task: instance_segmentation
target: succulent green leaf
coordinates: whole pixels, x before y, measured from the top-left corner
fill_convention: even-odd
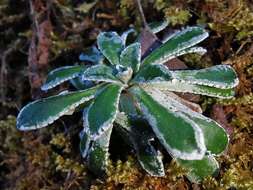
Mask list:
[[[94,63],[102,63],[102,62],[104,58],[104,57],[100,51],[94,46],[87,48],[83,51],[84,52],[80,54],[79,59],[81,61],[88,61]]]
[[[175,54],[173,54],[165,59],[168,61],[174,58],[178,57],[182,55],[193,53],[196,53],[200,55],[204,55],[207,51],[205,48],[199,47],[195,46],[197,47],[192,47],[182,50]]]
[[[150,175],[155,176],[163,176],[165,175],[164,168],[162,160],[162,156],[159,151],[158,153],[156,150],[151,144],[150,142],[154,136],[152,132],[152,131],[149,130],[149,126],[142,122],[140,122],[133,124],[123,112],[122,112],[117,115],[117,117],[115,121],[122,129],[120,134],[122,135],[124,139],[129,138],[125,141],[131,144],[136,152],[138,160],[143,169],[147,171]]]
[[[226,148],[228,144],[229,139],[227,134],[226,132],[218,123],[211,119],[206,117],[199,113],[192,111],[191,109],[177,101],[172,97],[165,94],[161,91],[157,89],[153,88],[145,88],[145,90],[154,100],[158,101],[163,105],[167,107],[173,107],[177,113],[178,112],[179,112],[183,114],[191,120],[195,122],[202,131],[204,136],[205,145],[206,145],[208,151],[213,154],[219,154],[223,152]]]
[[[115,65],[119,64],[119,60],[120,54],[124,46],[121,37],[115,32],[102,32],[104,33],[100,33],[97,39],[98,48],[102,53],[109,61],[111,64]]]
[[[70,82],[76,89],[81,90],[86,89],[86,85],[83,84],[85,83],[83,83],[81,75],[80,76],[70,80]]]
[[[147,84],[142,84],[142,86],[150,86],[158,88],[162,90],[167,90],[177,92],[184,92],[182,93],[188,92],[190,93],[204,95],[214,97],[226,99],[224,98],[232,98],[234,95],[235,94],[234,89],[223,89],[212,87],[202,85],[192,84],[187,83],[180,81],[176,79],[173,79],[173,80],[165,82],[159,82]]]
[[[100,64],[98,65],[92,66],[88,68],[85,72],[83,72],[82,76],[82,80],[84,81],[86,80],[91,81],[95,81],[99,82],[101,81],[106,82],[122,84],[121,83],[119,79],[115,77],[115,73],[114,69],[104,64]]]
[[[162,20],[164,21],[157,22],[153,22],[148,24],[148,25],[150,29],[154,34],[159,32],[165,29],[168,25],[169,24],[167,20]]]
[[[196,123],[191,120],[181,113],[176,112],[176,111],[172,106],[168,107],[165,107],[155,100],[149,95],[145,91],[138,87],[131,87],[130,91],[136,98],[144,117],[148,121],[157,137],[164,146],[168,152],[174,157],[189,160],[202,159],[206,150],[203,133]]]
[[[205,140],[205,144],[207,148],[208,151],[212,154],[218,155],[222,153],[227,147],[229,142],[229,138],[226,132],[218,123],[211,119],[207,118],[196,113],[191,113],[189,112],[184,114],[187,116],[195,122],[201,129],[204,135]]]
[[[166,66],[157,64],[150,64],[142,68],[141,69],[134,78],[131,82],[134,83],[140,83],[138,84],[147,83],[154,83],[162,81],[168,81],[172,80],[172,77],[170,72]]]
[[[131,67],[124,67],[120,65],[118,65],[116,66],[117,72],[116,76],[121,82],[122,80],[122,83],[126,85],[132,77],[133,73],[133,71]]]
[[[165,175],[164,168],[162,160],[162,156],[160,152],[159,152],[151,145],[149,137],[151,135],[146,135],[146,133],[150,133],[146,128],[148,127],[146,126],[142,127],[138,126],[133,126],[131,130],[133,131],[130,134],[132,141],[133,144],[136,151],[137,157],[143,169],[147,171],[151,176],[163,176]]]
[[[202,85],[219,88],[224,89],[230,89],[235,87],[238,85],[239,81],[236,74],[234,70],[231,66],[227,65],[218,65],[211,67],[207,68],[198,70],[187,70],[171,71],[173,78],[177,79],[186,83]]]
[[[144,141],[150,141],[154,140],[155,136],[155,135],[150,127],[149,123],[143,118],[141,117],[135,117],[133,118],[129,117],[128,113],[123,112],[119,112],[116,117],[115,122],[116,123],[123,129],[127,131],[128,133],[133,132],[131,133],[141,134],[142,137],[141,138],[146,140]]]
[[[105,132],[94,141],[93,141],[90,149],[89,150],[87,159],[88,161],[88,168],[95,174],[99,176],[103,174],[106,170],[106,166],[108,165],[109,154],[108,150],[109,150],[110,139],[112,130],[112,126],[110,126]]]
[[[17,118],[17,128],[24,131],[29,130],[41,128],[46,126],[52,123],[60,117],[66,115],[70,112],[73,112],[74,109],[80,105],[94,98],[96,92],[99,87],[96,87],[80,91],[72,92],[54,96],[47,98],[38,100],[28,104],[21,110]]]
[[[89,88],[90,88],[95,85],[95,82],[91,81],[83,81],[82,79],[82,75],[80,74],[79,76],[70,80],[70,82],[75,88],[79,90],[83,90]]]
[[[139,114],[137,109],[136,108],[134,101],[134,100],[131,94],[121,94],[119,105],[120,111],[124,112],[129,116],[133,117],[137,117],[138,113]]]
[[[135,73],[139,70],[141,59],[141,48],[140,43],[133,43],[125,48],[122,52],[120,56],[120,64],[123,66],[127,67],[131,67],[132,69]]]
[[[137,32],[132,28],[122,33],[121,37],[123,45],[126,46],[128,35],[129,37],[129,34]]]
[[[118,112],[118,113],[115,120],[115,125],[114,129],[116,130],[118,135],[120,135],[120,136],[125,143],[131,148],[134,149],[134,147],[131,140],[130,139],[130,134],[129,136],[131,129],[131,122],[128,116],[129,115],[127,115],[123,112]]]
[[[161,90],[161,93],[164,93],[165,95],[170,97],[173,98],[173,99],[181,104],[182,104],[189,108],[193,111],[196,112],[201,113],[203,112],[202,109],[199,104],[189,101],[185,99],[170,91],[166,90]]]
[[[89,149],[91,144],[91,140],[90,138],[84,129],[80,132],[80,144],[79,146],[82,157],[85,158],[87,156],[88,152]]]
[[[129,132],[130,132],[131,128],[131,122],[127,114],[123,112],[118,112],[116,117],[115,122],[117,124],[125,130]]]
[[[89,135],[93,140],[97,138],[102,134],[108,129],[111,127],[116,117],[118,111],[118,107],[120,96],[120,94],[123,88],[122,86],[114,84],[108,84],[102,89],[97,94],[93,103],[89,106],[85,119],[85,124]]]
[[[162,160],[162,156],[160,152],[156,150],[155,149],[150,143],[150,142],[143,141],[139,142],[141,141],[137,139],[135,139],[135,144],[134,144],[138,160],[144,170],[150,174],[152,176],[158,176],[160,177],[165,175],[164,168]]]
[[[48,75],[47,79],[45,83],[41,88],[41,89],[45,91],[50,89],[68,80],[70,80],[79,76],[81,71],[82,71],[86,68],[83,66],[75,65],[77,66],[69,66],[61,67],[50,72]]]
[[[201,182],[206,177],[215,175],[218,171],[219,167],[219,165],[215,158],[211,155],[207,155],[201,160],[183,160],[177,159],[177,162],[183,167],[188,170],[187,177],[188,177],[190,181],[197,183]]]
[[[208,33],[202,28],[198,27],[189,27],[181,31],[176,33],[171,36],[168,40],[168,41],[163,44],[158,48],[156,49],[146,57],[143,61],[143,65],[152,63],[155,64],[162,64],[168,61],[171,57],[176,55],[180,53],[179,52],[189,48],[197,44],[203,40],[208,37]]]

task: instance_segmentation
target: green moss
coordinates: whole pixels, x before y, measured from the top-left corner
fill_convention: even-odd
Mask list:
[[[85,175],[85,171],[86,167],[82,164],[79,163],[75,160],[67,158],[66,159],[62,156],[61,155],[57,155],[55,160],[56,168],[57,171],[60,171],[64,173],[72,173],[72,172],[76,175],[78,176],[83,175]]]
[[[108,171],[107,172],[108,177],[106,177],[105,181],[96,181],[91,187],[92,190],[104,189],[108,190],[114,189],[133,190],[131,189],[145,190],[162,189],[160,190],[170,189],[170,187],[181,188],[179,187],[188,186],[184,180],[184,175],[186,171],[181,168],[174,160],[166,166],[166,176],[162,178],[160,177],[154,177],[150,176],[143,171],[134,157],[128,157],[128,160],[124,162],[118,161],[115,163],[110,162]]]
[[[181,8],[174,6],[169,6],[169,7],[164,9],[164,12],[166,20],[173,26],[178,25],[183,25],[187,23],[191,16],[190,12],[187,10],[185,10]]]
[[[134,11],[135,7],[135,3],[134,0],[121,0],[120,3],[120,11],[119,11],[122,17],[126,20],[130,19],[131,17],[131,12]]]
[[[168,6],[168,2],[167,2],[164,0],[156,0],[154,3],[154,8],[155,8],[159,11],[167,7],[165,6]]]
[[[210,67],[214,65],[213,64],[211,60],[210,61],[210,57],[206,56],[204,56],[197,54],[188,54],[181,57],[181,58],[189,68],[199,69],[204,68]]]
[[[50,142],[50,144],[51,144],[55,146],[60,149],[62,149],[64,153],[69,153],[71,152],[71,148],[69,147],[71,147],[70,140],[69,136],[64,135],[64,133],[60,133],[53,135],[53,136]]]
[[[216,18],[214,18],[214,23],[210,23],[211,28],[220,32],[227,32],[236,31],[236,38],[239,40],[249,37],[253,35],[253,15],[252,8],[246,1],[238,0],[240,1],[236,1],[233,3],[229,3],[227,7],[225,5],[225,1],[224,4],[220,3],[217,3],[217,6],[222,5],[220,11],[220,12]]]
[[[16,118],[13,116],[9,115],[5,120],[1,120],[0,123],[0,151],[4,152],[8,152],[15,151],[20,148],[17,146],[20,141],[21,133],[18,132],[14,126],[16,125]]]
[[[185,6],[186,5],[177,3],[179,4],[174,5],[173,1],[160,0],[156,0],[153,5],[155,9],[159,12],[163,11],[165,19],[173,26],[178,25],[182,25],[186,24],[189,20],[191,16],[191,14],[188,10],[184,8]],[[188,3],[190,2],[185,2]]]

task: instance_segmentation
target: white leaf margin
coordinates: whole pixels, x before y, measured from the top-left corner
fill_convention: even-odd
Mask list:
[[[98,48],[103,55],[112,65],[116,65],[120,63],[113,63],[111,59],[107,54],[101,44],[101,42],[102,38],[106,38],[105,35],[106,33],[110,33],[114,35],[114,39],[112,40],[119,40],[121,42],[122,46],[122,49],[124,45],[122,39],[118,34],[118,33],[113,31],[110,31],[106,32],[102,32],[98,35],[97,40],[97,44]],[[119,62],[119,59],[118,60]]]
[[[130,28],[130,29],[122,33],[121,36],[120,36],[125,47],[127,40],[127,39],[130,33],[136,33],[136,32],[134,28]]]
[[[198,125],[183,114],[176,112],[175,108],[171,106],[167,106],[165,107],[160,99],[159,95],[159,93],[157,98],[157,94],[153,94],[151,95],[150,91],[145,90],[147,89],[142,89],[146,92],[159,104],[165,108],[169,111],[180,117],[181,117],[191,125],[194,130],[195,139],[197,143],[198,147],[198,150],[193,151],[190,153],[181,151],[171,147],[171,146],[167,144],[163,136],[157,136],[157,137],[167,150],[169,154],[171,154],[173,157],[182,159],[187,160],[199,160],[203,158],[205,154],[206,150],[206,148],[204,140],[204,136],[202,131],[198,126]],[[144,116],[152,127],[152,128],[156,134],[160,133],[157,127],[157,123],[155,118],[154,117],[149,111],[147,107],[142,103],[138,101],[137,103],[141,109]],[[133,90],[136,91],[136,89]]]
[[[101,66],[101,63],[100,65],[96,65],[92,66],[85,70],[86,71],[82,73],[81,77],[83,81],[87,80],[88,81],[93,81],[102,82],[113,83],[117,84],[122,85],[122,82],[115,77],[115,79],[111,79],[101,76],[103,75],[99,76],[90,76],[86,75],[88,76],[84,76],[90,72],[88,71],[92,71],[93,69],[97,69],[96,68]]]
[[[132,71],[138,72],[139,68],[140,68],[141,60],[141,44],[138,42],[134,42],[136,43],[133,43],[128,46],[121,52],[120,57],[120,64],[123,58],[123,55],[124,57],[127,53],[127,52],[129,49],[134,47],[137,46],[138,52],[137,51],[138,55],[137,57],[138,65],[137,63],[136,68],[131,68],[134,70]],[[128,67],[132,67],[130,66],[132,65],[128,66]]]
[[[201,85],[192,84],[188,83],[185,83],[181,81],[176,79],[172,79],[171,81],[152,81],[148,83],[146,83],[140,84],[140,86],[145,88],[150,86],[155,87],[161,90],[169,90],[175,92],[189,93],[203,95],[217,98],[224,99],[229,99],[234,97],[234,94],[227,93],[229,94],[221,93],[217,93],[209,94],[211,93],[206,93],[205,90],[200,89],[201,87]],[[220,89],[223,90],[230,90],[228,89]],[[208,86],[202,86],[205,87],[210,87]]]
[[[103,134],[100,135],[100,137],[105,138],[106,138],[106,142],[105,143],[104,139],[100,139],[99,136],[97,139],[93,139],[92,141],[93,141],[91,145],[90,149],[88,149],[87,158],[87,160],[90,160],[90,155],[94,149],[94,146],[98,146],[105,151],[105,160],[103,162],[104,168],[101,168],[101,170],[106,170],[109,163],[109,155],[110,155],[109,153],[110,139],[113,127],[114,126],[110,125],[107,130],[105,130]],[[105,135],[105,137],[102,137],[102,135]]]
[[[121,85],[121,86],[118,92],[118,95],[115,102],[114,101],[114,106],[116,109],[115,114],[114,114],[106,121],[102,124],[100,128],[96,134],[91,134],[90,129],[89,131],[90,126],[89,128],[88,116],[89,114],[89,109],[93,106],[94,102],[90,104],[84,117],[84,128],[89,136],[90,136],[91,140],[95,141],[103,134],[112,127],[113,127],[113,123],[115,120],[119,111],[119,109],[118,109],[121,93],[124,88],[125,87]],[[102,89],[97,93],[101,93]]]
[[[183,80],[180,76],[180,71],[171,71],[172,77],[173,78],[178,80],[178,81],[190,84],[194,84],[208,86],[223,89],[229,89],[234,88],[239,84],[239,80],[236,73],[235,72],[231,66],[227,65],[218,65],[216,66],[215,66],[207,68],[207,69],[211,69],[224,70],[224,71],[230,69],[234,72],[236,77],[233,82],[229,85],[225,85],[224,83],[220,82],[211,81],[207,79],[196,79],[193,77],[188,77],[189,80]],[[205,69],[200,69],[202,70],[191,70],[191,71],[193,74]]]
[[[82,151],[80,146],[80,150],[82,157],[82,158],[86,158],[86,157],[88,154],[89,149],[91,145],[91,141],[85,130],[83,129],[79,134],[80,142],[80,144],[84,135],[87,135],[87,141],[89,141],[85,143],[85,146],[84,151],[83,149]]]
[[[159,166],[159,168],[157,167],[159,171],[157,172],[160,174],[157,174],[153,172],[147,168],[146,168],[145,164],[141,161],[139,154],[137,154],[138,160],[138,161],[143,169],[150,175],[154,177],[160,177],[165,176],[165,173],[163,161],[162,162],[163,157],[162,153],[158,150],[155,150],[157,153],[156,159],[157,157],[156,161],[155,159],[156,163],[153,163]],[[150,145],[152,149],[156,149],[149,143],[148,142],[149,147]],[[138,150],[137,150],[138,145],[134,145],[137,153]]]
[[[68,77],[60,78],[54,78],[56,79],[51,81],[47,83],[46,83],[41,86],[41,90],[46,91],[57,86],[58,85],[62,83],[75,78],[79,76],[80,74],[80,72],[76,72],[78,73],[74,73]],[[69,69],[74,67],[76,66],[65,66],[63,67],[62,67],[55,69],[49,73],[49,75],[53,75],[54,73],[64,69]]]
[[[59,95],[53,96],[46,98],[34,101],[35,102],[30,103],[23,107],[19,113],[18,117],[17,118],[17,123],[18,129],[24,131],[28,131],[30,130],[42,128],[47,126],[48,125],[52,124],[52,123],[62,116],[68,114],[71,109],[71,111],[73,110],[78,106],[94,98],[95,96],[96,95],[87,96],[89,97],[84,97],[79,101],[66,107],[60,112],[56,115],[54,116],[50,116],[47,120],[40,122],[35,125],[28,127],[26,127],[22,125],[20,127],[19,123],[19,119],[22,114],[22,112],[26,110],[29,106],[41,101],[45,101],[50,98],[55,97],[63,96],[67,94],[62,94],[64,95]],[[69,94],[73,94],[78,92],[71,92],[73,93],[69,93]],[[87,90],[82,90],[84,91],[79,91],[80,93]]]
[[[204,32],[203,34],[196,36],[190,39],[189,41],[181,43],[179,47],[173,50],[173,51],[166,54],[162,57],[154,62],[152,63],[155,64],[162,64],[166,62],[171,59],[184,54],[189,53],[198,53],[203,54],[207,51],[204,48],[198,47],[192,49],[192,48],[189,47],[191,47],[207,38],[209,36],[208,32]],[[181,31],[179,31],[171,35],[164,44],[173,38],[176,38],[186,33],[196,29],[199,29],[199,27],[187,27],[187,28]],[[144,65],[145,64],[145,60],[149,58],[149,56],[147,56],[143,61]],[[189,48],[192,50],[189,51],[188,47]],[[150,56],[152,53],[151,51],[151,53]],[[188,52],[187,51],[188,48]],[[180,53],[181,52],[183,53]]]
[[[192,182],[197,183],[199,184],[201,181],[198,176],[194,175],[194,172],[193,174],[191,169],[186,173],[186,177]],[[219,169],[219,164],[217,160],[211,155],[207,155],[207,160],[208,158],[211,162],[209,163],[213,165],[212,166],[218,169]],[[180,161],[177,161],[177,159],[175,159],[178,164],[181,165]],[[183,164],[182,167],[184,167]]]
[[[151,80],[147,80],[143,77],[139,77],[137,73],[136,78],[135,78],[130,82],[133,83],[137,83],[141,85],[144,84],[144,85],[147,84],[152,83],[150,84],[155,83],[163,82],[166,80],[162,77],[164,76],[158,76],[154,78]],[[165,75],[170,76],[168,75],[172,76],[170,71],[165,65],[159,64],[151,64],[148,66],[153,66],[159,68],[161,72]]]
[[[215,124],[224,131],[227,136],[228,142],[230,141],[230,138],[226,131],[220,124],[213,120],[209,118],[204,116],[200,113],[198,113],[192,110],[188,107],[179,102],[175,99],[174,98],[172,94],[172,96],[168,96],[161,91],[161,90],[150,87],[147,87],[143,89],[150,95],[151,95],[154,100],[158,101],[164,106],[169,107],[173,107],[175,110],[175,112],[180,112],[182,113],[191,120],[193,120],[190,118],[194,117],[199,119],[204,120],[209,123],[213,122]],[[222,153],[218,154],[211,154],[213,155],[218,156],[222,154]],[[229,144],[229,143],[228,143],[226,148],[225,148],[226,150]],[[203,130],[199,127],[201,131]],[[208,150],[207,152],[210,154],[210,153]]]

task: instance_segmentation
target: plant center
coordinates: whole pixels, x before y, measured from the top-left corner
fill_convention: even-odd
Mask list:
[[[120,66],[116,68],[118,72],[116,75],[124,84],[127,84],[132,77],[133,73],[133,72],[132,68],[128,67],[124,67]]]

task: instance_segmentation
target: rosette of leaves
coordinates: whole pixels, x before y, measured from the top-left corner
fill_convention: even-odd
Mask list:
[[[180,70],[172,71],[162,64],[175,57],[188,53],[198,53],[202,54],[207,50],[194,46],[209,36],[203,28],[197,27],[189,27],[174,34],[159,47],[151,52],[147,57],[141,59],[141,44],[137,42],[127,45],[127,36],[131,31],[119,35],[115,32],[106,32],[100,33],[97,39],[97,47],[88,48],[79,58],[84,61],[93,62],[90,66],[79,65],[62,67],[50,72],[42,90],[48,90],[66,81],[70,81],[78,90],[34,101],[25,106],[20,112],[17,119],[17,129],[24,131],[42,128],[52,123],[63,115],[72,114],[77,108],[84,107],[83,114],[83,129],[80,133],[80,148],[82,156],[86,159],[90,170],[99,175],[105,171],[109,155],[108,151],[113,127],[135,151],[140,164],[151,176],[165,176],[161,153],[152,141],[158,141],[164,148],[180,165],[188,170],[187,176],[195,183],[216,172],[219,165],[213,156],[221,154],[226,149],[229,139],[227,133],[217,122],[202,115],[198,105],[182,99],[173,92],[187,92],[221,98],[231,98],[235,94],[233,89],[238,83],[238,79],[234,70],[229,65],[219,65],[199,70]]]

